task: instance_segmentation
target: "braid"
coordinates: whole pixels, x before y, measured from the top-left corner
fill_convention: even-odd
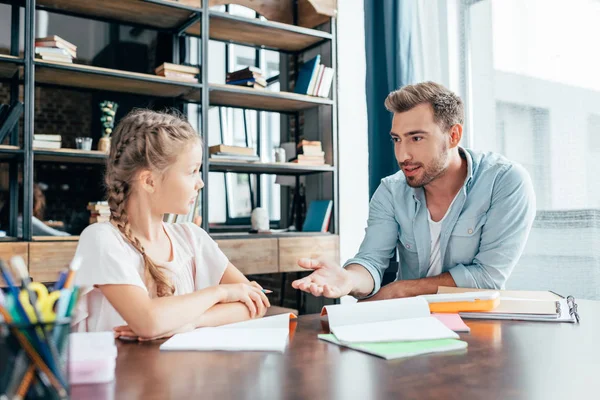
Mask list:
[[[160,297],[173,295],[175,291],[174,285],[170,281],[163,268],[155,264],[146,253],[144,248],[139,240],[133,233],[126,209],[127,202],[134,185],[134,179],[139,169],[150,169],[158,171],[163,171],[173,163],[182,146],[193,140],[197,141],[198,137],[191,125],[180,116],[146,110],[134,110],[120,121],[113,134],[113,142],[107,162],[105,180],[108,202],[111,214],[109,219],[119,230],[124,237],[143,257],[146,282],[153,284],[156,295]]]

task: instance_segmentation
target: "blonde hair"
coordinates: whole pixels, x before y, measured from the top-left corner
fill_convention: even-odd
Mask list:
[[[400,113],[408,111],[417,106],[426,103],[430,104],[433,110],[434,120],[441,128],[445,132],[449,130],[454,124],[463,124],[464,120],[464,107],[461,98],[453,92],[438,83],[429,81],[412,85],[408,85],[390,93],[385,100],[385,106],[388,111],[396,113]]]
[[[193,140],[200,141],[199,137],[190,124],[180,115],[143,109],[139,109],[131,112],[120,121],[113,134],[112,144],[106,167],[105,181],[108,201],[111,213],[110,219],[118,228],[123,235],[142,255],[144,262],[144,273],[147,281],[154,284],[157,297],[173,295],[175,289],[161,266],[157,265],[149,258],[139,240],[133,235],[129,219],[126,210],[126,206],[132,189],[133,181],[139,171],[146,169],[162,173],[172,164],[183,146]]]

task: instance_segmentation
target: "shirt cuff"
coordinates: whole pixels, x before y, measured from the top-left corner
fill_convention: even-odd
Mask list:
[[[379,270],[375,267],[369,263],[363,260],[354,258],[347,261],[343,266],[345,269],[348,265],[355,264],[361,265],[363,267],[371,274],[374,284],[374,288],[372,292],[366,296],[358,297],[354,296],[357,300],[361,300],[369,298],[373,296],[380,290],[381,284],[381,278]]]

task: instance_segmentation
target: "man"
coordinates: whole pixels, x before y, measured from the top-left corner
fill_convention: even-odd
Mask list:
[[[357,255],[342,267],[323,261],[303,259],[298,262],[300,266],[314,271],[311,275],[293,282],[292,287],[320,296],[336,298],[349,294],[359,299],[379,300],[436,293],[439,286],[499,289],[503,287],[525,246],[535,215],[535,197],[530,178],[522,167],[497,154],[476,152],[459,146],[463,131],[464,111],[461,99],[443,86],[432,82],[406,86],[389,94],[385,102],[386,107],[393,115],[391,134],[396,159],[402,171],[383,179],[371,200],[366,234]],[[399,254],[399,268],[396,281],[381,288],[382,277],[397,247]]]

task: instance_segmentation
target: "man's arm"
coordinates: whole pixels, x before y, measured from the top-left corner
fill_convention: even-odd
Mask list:
[[[458,287],[496,289],[502,289],[505,283],[522,254],[528,238],[536,213],[535,195],[530,177],[523,167],[513,164],[498,180],[495,185],[492,197],[492,203],[487,213],[487,220],[482,229],[479,250],[472,263],[468,265],[459,264],[448,270]]]
[[[411,297],[426,294],[436,294],[439,286],[447,286],[454,287],[456,286],[455,282],[450,273],[446,272],[436,276],[413,280],[406,280],[393,282],[381,288],[381,289],[377,294],[370,298],[366,299],[366,301],[377,300],[383,300],[396,298]]]
[[[399,227],[394,214],[394,206],[392,194],[386,184],[382,182],[372,197],[369,207],[369,216],[365,236],[356,256],[345,263],[343,267],[352,273],[354,284],[354,288],[350,294],[359,299],[379,292],[384,272],[388,268],[390,260],[394,254],[398,239]]]

